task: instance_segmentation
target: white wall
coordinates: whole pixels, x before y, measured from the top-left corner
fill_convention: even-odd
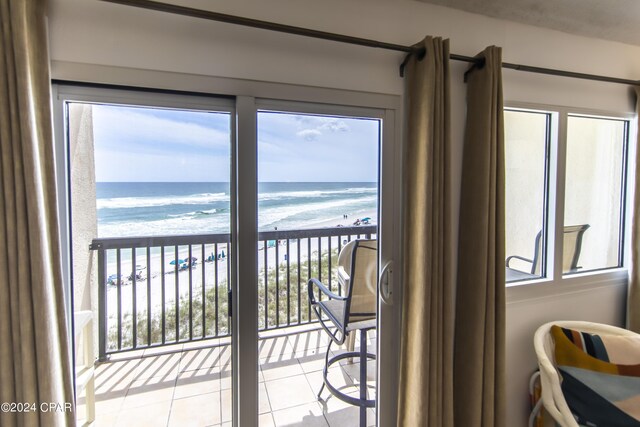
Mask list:
[[[92,64],[183,73],[174,77],[173,89],[186,89],[193,81],[193,75],[228,77],[392,94],[402,94],[402,80],[398,75],[398,67],[404,56],[400,53],[340,44],[198,20],[103,3],[96,0],[52,0],[49,22],[53,78],[134,84],[133,74],[123,70],[99,70],[86,66]],[[491,43],[503,47],[503,61],[633,79],[640,77],[640,47],[574,36],[411,1],[335,0],[314,1],[306,0],[181,0],[180,4],[250,17],[407,45],[415,43],[428,34],[451,38],[451,52],[473,56]],[[584,319],[621,325],[625,292],[623,274],[618,281],[603,284],[595,277],[592,284],[563,287],[543,285],[508,289],[507,326],[508,426],[526,425],[526,378],[536,365],[531,343],[533,330],[544,321],[556,319]],[[628,112],[634,109],[629,88],[619,85],[591,82],[504,70],[504,100]],[[452,133],[454,158],[450,168],[455,188],[459,187],[465,110],[465,88],[461,78],[467,64],[454,62],[452,66]],[[215,92],[215,85],[201,89]]]

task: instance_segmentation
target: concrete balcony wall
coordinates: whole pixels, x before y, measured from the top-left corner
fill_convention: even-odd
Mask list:
[[[71,226],[73,262],[72,266],[74,301],[74,311],[92,310],[97,317],[97,252],[88,250],[91,242],[97,235],[96,181],[95,174],[92,105],[88,104],[69,104],[69,141],[71,196]],[[98,319],[94,317],[94,342],[98,342]]]

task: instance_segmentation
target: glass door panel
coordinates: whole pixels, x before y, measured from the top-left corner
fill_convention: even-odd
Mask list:
[[[67,128],[74,296],[76,319],[84,313],[94,322],[80,341],[80,325],[76,322],[76,350],[84,349],[88,365],[98,358],[95,370],[95,407],[92,402],[90,389],[79,383],[78,405],[80,418],[93,415],[100,422],[122,425],[146,424],[181,425],[197,420],[213,425],[231,421],[231,328],[229,302],[231,283],[231,221],[232,107],[177,97],[130,93],[114,102],[110,91],[88,90],[63,101]]]
[[[271,111],[259,111],[257,115],[258,163],[258,289],[259,425],[360,425],[359,407],[346,403],[333,395],[324,386],[319,400],[317,396],[323,386],[323,370],[327,350],[330,358],[346,351],[348,345],[340,339],[328,349],[331,338],[321,327],[310,303],[307,284],[312,277],[323,283],[328,291],[341,296],[348,296],[348,288],[338,273],[340,252],[357,239],[376,239],[378,233],[379,167],[382,121],[377,118],[359,118],[344,116]],[[360,395],[360,362],[356,359],[336,362],[329,370],[328,380],[344,394],[357,399]],[[375,327],[377,258],[373,255],[373,327],[366,335],[367,351],[376,353],[376,331]],[[375,400],[377,375],[375,359],[367,363],[365,398]],[[375,425],[375,409],[365,410],[366,425]],[[360,335],[352,332],[356,352],[360,347]],[[327,301],[328,297],[319,293],[315,297]]]
[[[618,267],[622,265],[622,223],[625,155],[627,140],[627,122],[623,120],[569,115],[567,122],[567,149],[563,257],[563,275]]]

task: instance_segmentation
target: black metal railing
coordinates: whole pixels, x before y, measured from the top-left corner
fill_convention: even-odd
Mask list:
[[[230,234],[208,234],[206,235],[117,238],[94,239],[89,249],[97,251],[99,292],[98,296],[99,356],[101,360],[114,353],[212,338],[226,337],[230,335]],[[342,293],[335,275],[337,255],[345,243],[355,238],[375,236],[377,226],[366,226],[260,232],[258,236],[258,270],[257,287],[260,330],[269,330],[313,322],[305,284],[312,276],[324,280],[334,292]]]

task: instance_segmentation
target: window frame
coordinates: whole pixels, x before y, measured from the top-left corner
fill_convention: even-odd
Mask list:
[[[627,210],[628,180],[630,135],[629,131],[631,124],[631,120],[618,117],[589,115],[580,113],[579,114],[568,112],[567,117],[567,127],[570,117],[622,122],[624,127],[623,134],[623,141],[621,165],[620,186],[620,202],[618,238],[618,248],[617,265],[610,267],[603,267],[589,270],[584,273],[593,272],[604,271],[613,269],[624,268],[625,264],[626,254],[624,249],[627,240],[625,231],[627,227],[626,226]],[[581,272],[561,273],[564,278],[578,274]]]
[[[548,139],[548,155],[546,163],[546,210],[543,215],[547,223],[543,226],[544,250],[546,257],[546,269],[544,277],[528,280],[505,283],[510,298],[523,299],[543,295],[566,293],[575,289],[585,290],[609,284],[613,285],[626,284],[629,266],[630,240],[631,229],[630,222],[634,191],[634,184],[631,178],[637,166],[631,162],[636,153],[635,138],[637,134],[636,114],[627,112],[616,112],[567,106],[561,106],[516,102],[504,102],[504,110],[545,113],[550,114],[550,125],[547,125]],[[623,150],[619,242],[619,262],[618,266],[567,274],[563,274],[562,257],[555,254],[562,254],[565,205],[568,121],[569,116],[616,120],[625,122],[625,137]]]
[[[505,106],[504,111],[528,113],[540,114],[545,116],[545,159],[543,175],[543,183],[542,224],[542,232],[541,236],[542,242],[541,260],[542,264],[541,269],[541,276],[534,279],[523,279],[506,282],[506,286],[520,285],[536,281],[545,280],[548,276],[549,267],[547,262],[551,259],[549,253],[547,244],[549,241],[548,235],[550,216],[549,199],[552,168],[550,166],[552,145],[553,129],[557,129],[557,115],[552,111],[548,110]]]

